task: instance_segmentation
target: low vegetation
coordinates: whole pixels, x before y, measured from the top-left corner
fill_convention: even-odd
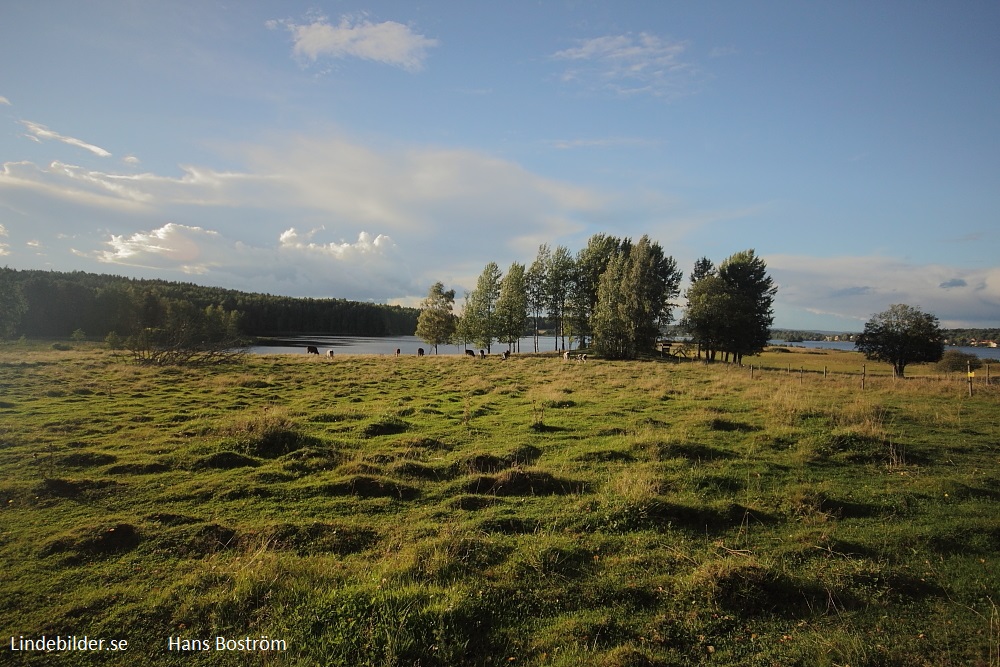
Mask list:
[[[77,342],[57,348],[28,343],[0,345],[0,625],[8,636],[68,635],[128,639],[128,653],[62,655],[58,664],[273,665],[846,665],[1000,665],[1000,409],[1000,387],[979,382],[971,398],[963,380],[938,378],[930,367],[913,367],[910,379],[892,379],[890,367],[870,364],[864,392],[857,376],[864,361],[857,353],[779,348],[743,360],[747,367],[661,361],[565,362],[555,356],[473,359],[462,357],[252,357],[235,366],[157,367],[120,363],[111,352]],[[220,637],[282,639],[288,650],[260,656],[234,652],[168,651],[168,640]],[[52,654],[23,653],[17,664],[53,665]]]

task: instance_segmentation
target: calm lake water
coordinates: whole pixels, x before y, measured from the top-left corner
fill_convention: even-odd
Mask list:
[[[418,348],[423,348],[427,354],[434,354],[433,348],[415,336],[378,337],[312,336],[284,338],[281,345],[251,347],[251,352],[258,354],[306,354],[308,345],[315,345],[324,356],[330,349],[336,354],[394,355],[397,348],[404,355],[415,355]],[[555,350],[556,338],[549,336],[539,336],[539,352],[551,352]],[[440,355],[464,355],[466,346],[442,345],[437,348]],[[524,353],[535,352],[533,336],[520,339],[520,351]],[[491,354],[498,354],[507,349],[507,345],[494,343],[491,350]],[[477,353],[479,348],[470,345],[468,349],[474,349]]]
[[[316,345],[324,356],[330,349],[336,354],[394,355],[397,348],[405,355],[415,355],[418,348],[424,348],[426,353],[433,354],[433,348],[415,336],[379,337],[311,336],[284,338],[281,345],[251,347],[251,352],[258,354],[306,354],[307,345]],[[808,341],[789,343],[779,340],[771,340],[771,344],[794,347],[854,350],[854,343],[838,341]],[[962,347],[946,347],[977,355],[983,359],[1000,360],[1000,348]],[[556,339],[551,336],[539,336],[539,352],[553,352],[556,348]],[[438,355],[464,355],[465,346],[443,345],[438,347]],[[534,341],[532,336],[520,339],[520,351],[526,353],[534,351]],[[493,344],[491,354],[498,354],[507,348],[506,344]],[[470,345],[469,349],[479,350]]]

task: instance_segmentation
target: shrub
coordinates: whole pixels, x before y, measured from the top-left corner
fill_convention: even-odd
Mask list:
[[[974,354],[963,352],[959,350],[947,350],[936,364],[936,369],[941,372],[961,372],[969,370],[975,370],[982,367],[982,362],[980,358]]]

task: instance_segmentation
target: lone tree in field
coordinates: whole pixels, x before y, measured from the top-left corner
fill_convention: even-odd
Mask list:
[[[429,345],[433,346],[436,355],[438,349],[438,345],[450,342],[454,337],[456,325],[453,309],[455,294],[454,290],[445,291],[442,282],[436,282],[430,289],[427,297],[423,300],[417,322],[416,335]]]
[[[904,304],[893,304],[886,311],[875,314],[865,326],[864,332],[858,336],[855,346],[868,359],[892,364],[896,376],[903,377],[905,366],[912,363],[937,362],[942,358],[944,351],[944,337],[936,317]]]

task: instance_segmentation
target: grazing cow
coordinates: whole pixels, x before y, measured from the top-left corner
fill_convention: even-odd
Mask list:
[[[327,355],[327,356],[331,358],[334,357],[334,350],[330,349],[332,350],[328,350]]]
[[[485,350],[480,349],[479,351],[479,355],[481,359],[485,359],[486,358],[486,354]]]
[[[317,347],[315,346],[309,345],[311,346],[307,346],[307,354],[314,354],[319,355],[319,351]]]
[[[508,360],[510,356],[510,350],[508,350],[503,352],[501,356],[504,361]]]
[[[477,356],[473,350],[466,349],[465,351],[465,355],[474,358]]]
[[[587,360],[587,354],[580,354],[578,355],[577,356],[577,360],[581,362],[586,362]]]
[[[568,351],[564,351],[562,356],[563,360],[564,361],[568,361],[570,357],[570,352]]]
[[[417,351],[417,356],[420,357],[424,356],[425,353],[423,348],[418,348]]]
[[[398,357],[401,355],[401,351],[398,347],[395,351],[395,356]]]

